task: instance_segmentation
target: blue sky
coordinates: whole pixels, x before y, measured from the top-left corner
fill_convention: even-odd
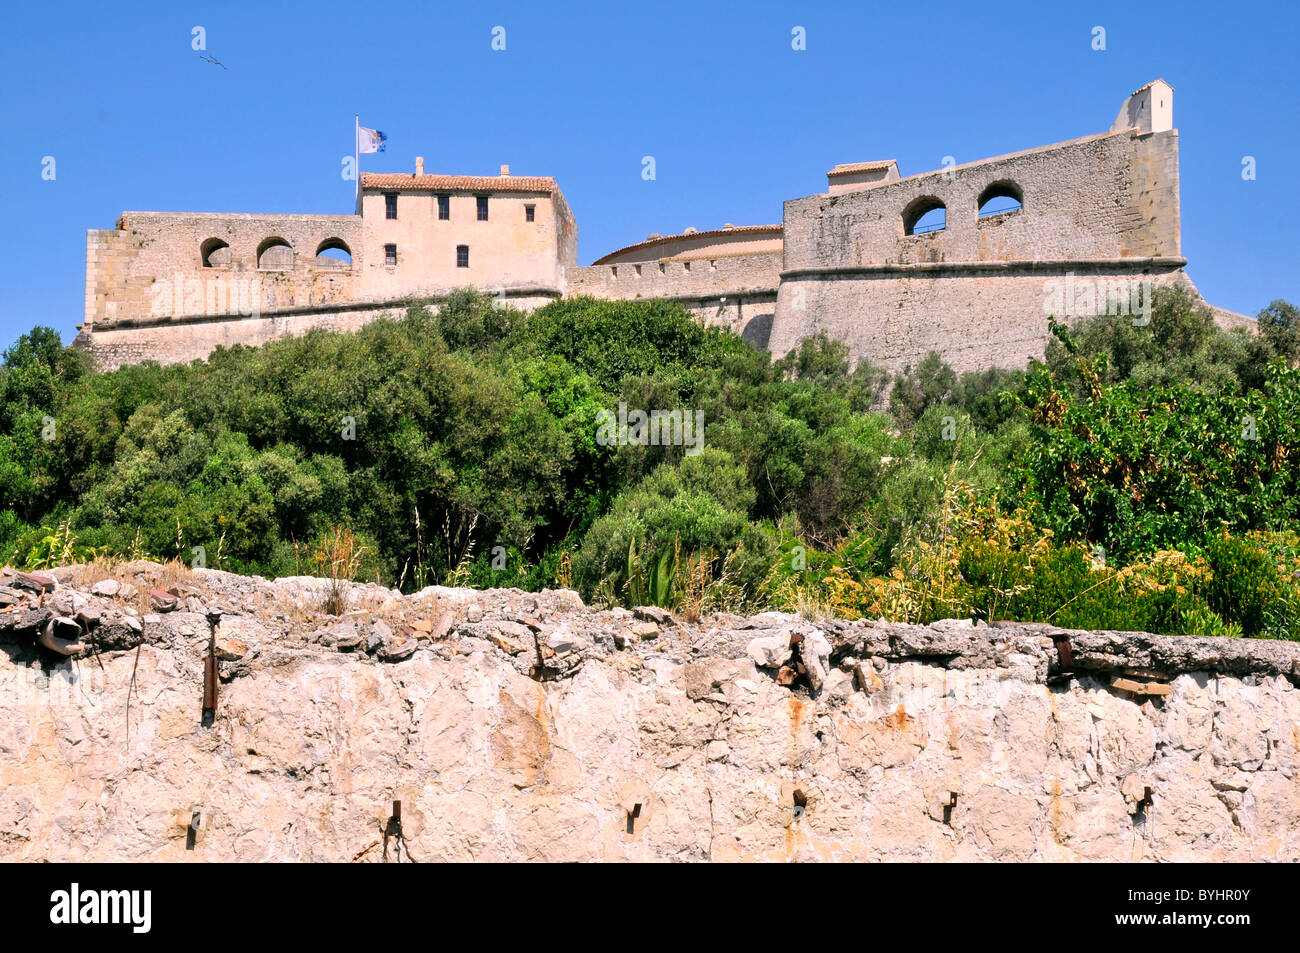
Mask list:
[[[7,133],[0,148],[5,191],[0,239],[0,347],[37,324],[53,325],[70,342],[83,308],[85,231],[112,227],[122,210],[346,213],[353,208],[353,184],[340,178],[341,158],[351,152],[353,115],[389,134],[387,152],[362,158],[365,171],[410,171],[418,153],[429,171],[492,175],[506,162],[515,174],[555,175],[579,219],[581,264],[651,233],[781,221],[782,201],[824,190],[826,169],[839,162],[897,157],[903,175],[938,168],[947,154],[962,162],[1105,131],[1129,92],[1159,76],[1175,86],[1175,124],[1180,129],[1183,248],[1190,275],[1210,302],[1252,315],[1275,297],[1300,302],[1300,196],[1292,166],[1300,152],[1300,70],[1295,66],[1300,6],[1293,2],[1211,3],[640,3],[319,3],[66,3],[10,5],[0,43],[0,96]],[[190,46],[195,25],[205,27],[207,51],[227,68],[204,62]],[[493,27],[505,26],[506,51],[491,50]],[[793,27],[806,28],[806,51],[791,50]],[[1257,179],[1242,180],[1242,157],[1255,156]],[[640,177],[645,154],[656,159],[657,179]],[[1106,50],[1092,49],[1095,26],[1106,28]],[[55,157],[55,180],[41,178],[44,156]]]

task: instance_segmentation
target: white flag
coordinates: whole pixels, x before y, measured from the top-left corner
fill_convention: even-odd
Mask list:
[[[376,153],[385,151],[386,135],[378,130],[358,126],[358,150],[360,154]]]

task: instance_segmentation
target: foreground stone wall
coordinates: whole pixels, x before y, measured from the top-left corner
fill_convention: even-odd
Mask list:
[[[433,860],[1300,860],[1300,645],[1057,630],[1042,626],[900,625],[807,620],[779,614],[709,617],[692,624],[657,610],[589,612],[572,593],[430,589],[406,598],[374,586],[354,587],[341,620],[320,615],[321,580],[251,580],[207,570],[188,575],[173,597],[145,590],[169,582],[160,566],[129,563],[108,580],[80,569],[60,570],[57,590],[24,598],[15,578],[1,592],[0,655],[0,855],[9,860],[380,860],[383,856]],[[215,723],[199,724],[206,608],[228,612],[217,633],[222,681]],[[81,614],[89,657],[61,660],[33,643],[52,616]],[[403,844],[385,833],[393,799],[401,799]],[[1072,673],[1062,674],[1056,639],[1068,635]],[[196,806],[206,823],[192,838],[188,827]]]

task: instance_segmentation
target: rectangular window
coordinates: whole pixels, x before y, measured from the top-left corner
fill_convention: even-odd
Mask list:
[[[528,222],[535,222],[535,206],[530,204],[525,206],[526,220]]]
[[[384,195],[386,214],[386,219],[392,220],[397,218],[397,193],[387,193]]]
[[[457,260],[457,267],[462,268],[469,268],[469,246],[463,245],[459,245],[456,250]]]
[[[488,221],[488,196],[476,196],[477,208],[477,221]]]
[[[437,195],[438,220],[448,221],[450,217],[449,203],[450,195]]]
[[[384,246],[385,254],[385,264],[389,266],[395,266],[397,263],[397,246],[394,244],[387,244]]]

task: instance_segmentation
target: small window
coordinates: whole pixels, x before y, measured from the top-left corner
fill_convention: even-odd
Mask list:
[[[489,217],[488,214],[488,196],[476,196],[477,210],[477,221],[487,221]]]
[[[293,249],[285,239],[277,237],[267,239],[260,244],[257,250],[258,269],[283,270],[293,269],[294,259]]]
[[[384,246],[385,254],[385,264],[389,266],[395,266],[397,263],[397,246],[394,244],[387,244]]]
[[[904,235],[917,235],[946,229],[946,205],[935,196],[923,196],[913,200],[903,211],[903,225]]]
[[[457,267],[462,268],[469,268],[469,246],[465,245],[461,245],[456,248],[457,263]]]
[[[437,196],[438,219],[442,221],[447,221],[450,217],[450,212],[449,205],[450,195],[441,194]]]
[[[1023,203],[1023,195],[1019,187],[1009,181],[999,181],[988,186],[977,198],[979,219],[1021,210]]]
[[[535,206],[530,204],[525,206],[525,214],[527,222],[535,222]]]
[[[206,268],[221,267],[229,267],[231,263],[231,252],[227,243],[219,238],[211,238],[202,243],[200,250],[202,266]]]
[[[397,199],[398,197],[396,193],[388,193],[384,194],[386,214],[386,219],[393,220],[397,219]]]
[[[319,245],[316,253],[315,266],[321,269],[348,270],[352,267],[352,262],[350,249],[344,241],[336,237],[327,239]]]

